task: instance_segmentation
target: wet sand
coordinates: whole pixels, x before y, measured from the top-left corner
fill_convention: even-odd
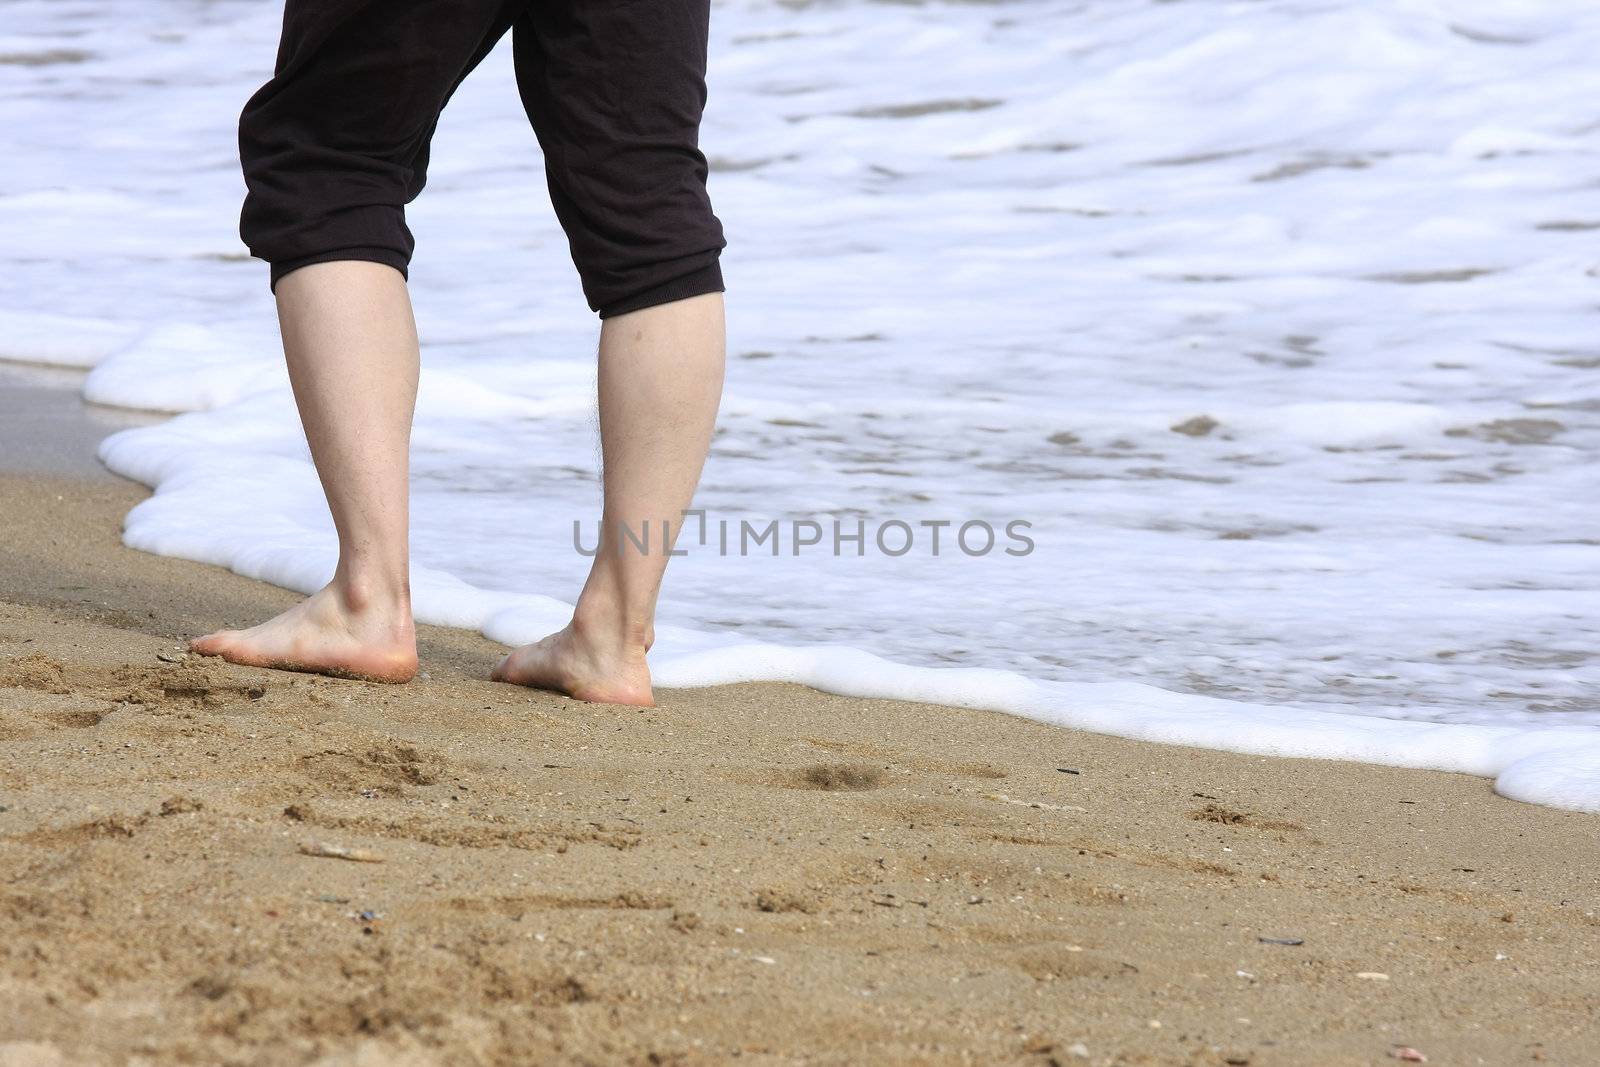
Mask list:
[[[80,395],[84,372],[54,367],[0,361],[0,470],[11,473],[60,475],[100,482],[120,480],[97,461],[96,448],[105,435],[116,430],[160,420],[164,416],[87,404]]]
[[[1480,778],[1321,761],[1266,759],[1089,736],[992,713],[831,696],[784,684],[662,692],[653,711],[590,705],[483,681],[502,649],[472,634],[423,627],[424,678],[402,688],[292,675],[185,657],[185,637],[262,618],[292,602],[292,594],[218,570],[122,548],[118,522],[145,491],[115,478],[0,474],[0,1064],[884,1064],[1371,1065],[1414,1047],[1436,1064],[1600,1063],[1600,820],[1501,799]]]

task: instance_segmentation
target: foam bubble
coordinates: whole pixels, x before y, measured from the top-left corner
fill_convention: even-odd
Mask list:
[[[0,359],[77,368],[92,367],[118,348],[128,343],[139,330],[138,324],[83,318],[44,312],[0,309]]]

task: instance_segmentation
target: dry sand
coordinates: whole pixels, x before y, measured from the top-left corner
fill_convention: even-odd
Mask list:
[[[996,1064],[1369,1065],[1410,1045],[1436,1064],[1600,1064],[1600,820],[1500,799],[1480,778],[1329,762],[1267,759],[1122,741],[980,712],[836,697],[782,684],[664,692],[653,711],[590,705],[483,681],[500,648],[464,632],[423,628],[424,678],[402,688],[305,677],[181,657],[182,640],[221,625],[253,622],[292,602],[291,594],[214,569],[123,549],[117,524],[143,491],[125,482],[0,475],[0,1064]],[[328,847],[381,863],[311,855]]]

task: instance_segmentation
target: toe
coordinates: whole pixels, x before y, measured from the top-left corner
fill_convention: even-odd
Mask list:
[[[197,654],[207,656],[220,655],[235,635],[236,631],[219,631],[190,641],[188,646],[191,651]]]

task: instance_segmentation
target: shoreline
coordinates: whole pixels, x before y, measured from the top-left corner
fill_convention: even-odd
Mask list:
[[[501,647],[467,631],[419,626],[426,677],[401,688],[277,673],[182,656],[181,638],[282,610],[296,595],[219,569],[123,548],[118,523],[146,490],[121,480],[0,474],[7,553],[0,578],[0,870],[0,989],[14,1008],[0,1028],[0,1053],[38,1062],[443,1062],[474,1047],[483,1062],[847,1062],[932,1063],[1373,1064],[1404,1044],[1441,1063],[1590,1062],[1600,1051],[1591,1023],[1600,1008],[1600,868],[1593,817],[1504,800],[1472,776],[1320,760],[1249,756],[1089,734],[993,712],[833,695],[775,682],[661,691],[659,709],[625,712],[482,681]],[[301,853],[327,845],[381,856],[383,863],[353,863]]]
[[[121,429],[164,421],[169,415],[107,407],[86,402],[80,393],[86,370],[0,359],[0,473],[62,476],[93,481],[124,481],[101,464],[96,454],[97,445],[106,435]]]
[[[1351,711],[1336,706],[1280,705],[1264,720],[1253,713],[1258,706],[1163,689],[1149,684],[1047,682],[1012,672],[961,671],[908,664],[849,649],[843,655],[826,647],[727,643],[708,649],[670,650],[664,638],[652,658],[658,686],[693,688],[756,681],[797,684],[843,695],[895,700],[933,700],[937,705],[992,710],[1071,730],[1086,730],[1141,741],[1280,758],[1338,759],[1374,765],[1465,773],[1485,779],[1488,787],[1513,800],[1591,814],[1600,813],[1593,774],[1600,771],[1600,734],[1556,722],[1518,725],[1445,723]],[[86,474],[123,480],[94,458],[94,444],[111,430],[162,423],[175,414],[101,407],[36,382],[13,387],[0,368],[0,407],[15,403],[16,392],[43,394],[27,444],[46,461],[64,446],[70,458],[62,471],[35,460],[31,468],[46,474]],[[449,625],[512,647],[538,638],[559,624],[548,619],[548,611],[505,610],[504,594],[462,583],[444,571],[413,570],[413,593],[419,620],[442,616]],[[304,595],[318,587],[323,579],[302,568],[286,578],[280,566],[270,578]],[[83,372],[23,364],[21,370],[76,382]],[[152,544],[137,516],[128,538],[133,544]],[[106,462],[126,470],[126,449],[117,449]],[[441,615],[435,602],[437,594],[451,600]],[[244,570],[261,574],[261,559],[254,559]],[[167,498],[167,514],[184,501]],[[763,665],[754,679],[747,663]],[[0,435],[0,458],[7,442]]]

